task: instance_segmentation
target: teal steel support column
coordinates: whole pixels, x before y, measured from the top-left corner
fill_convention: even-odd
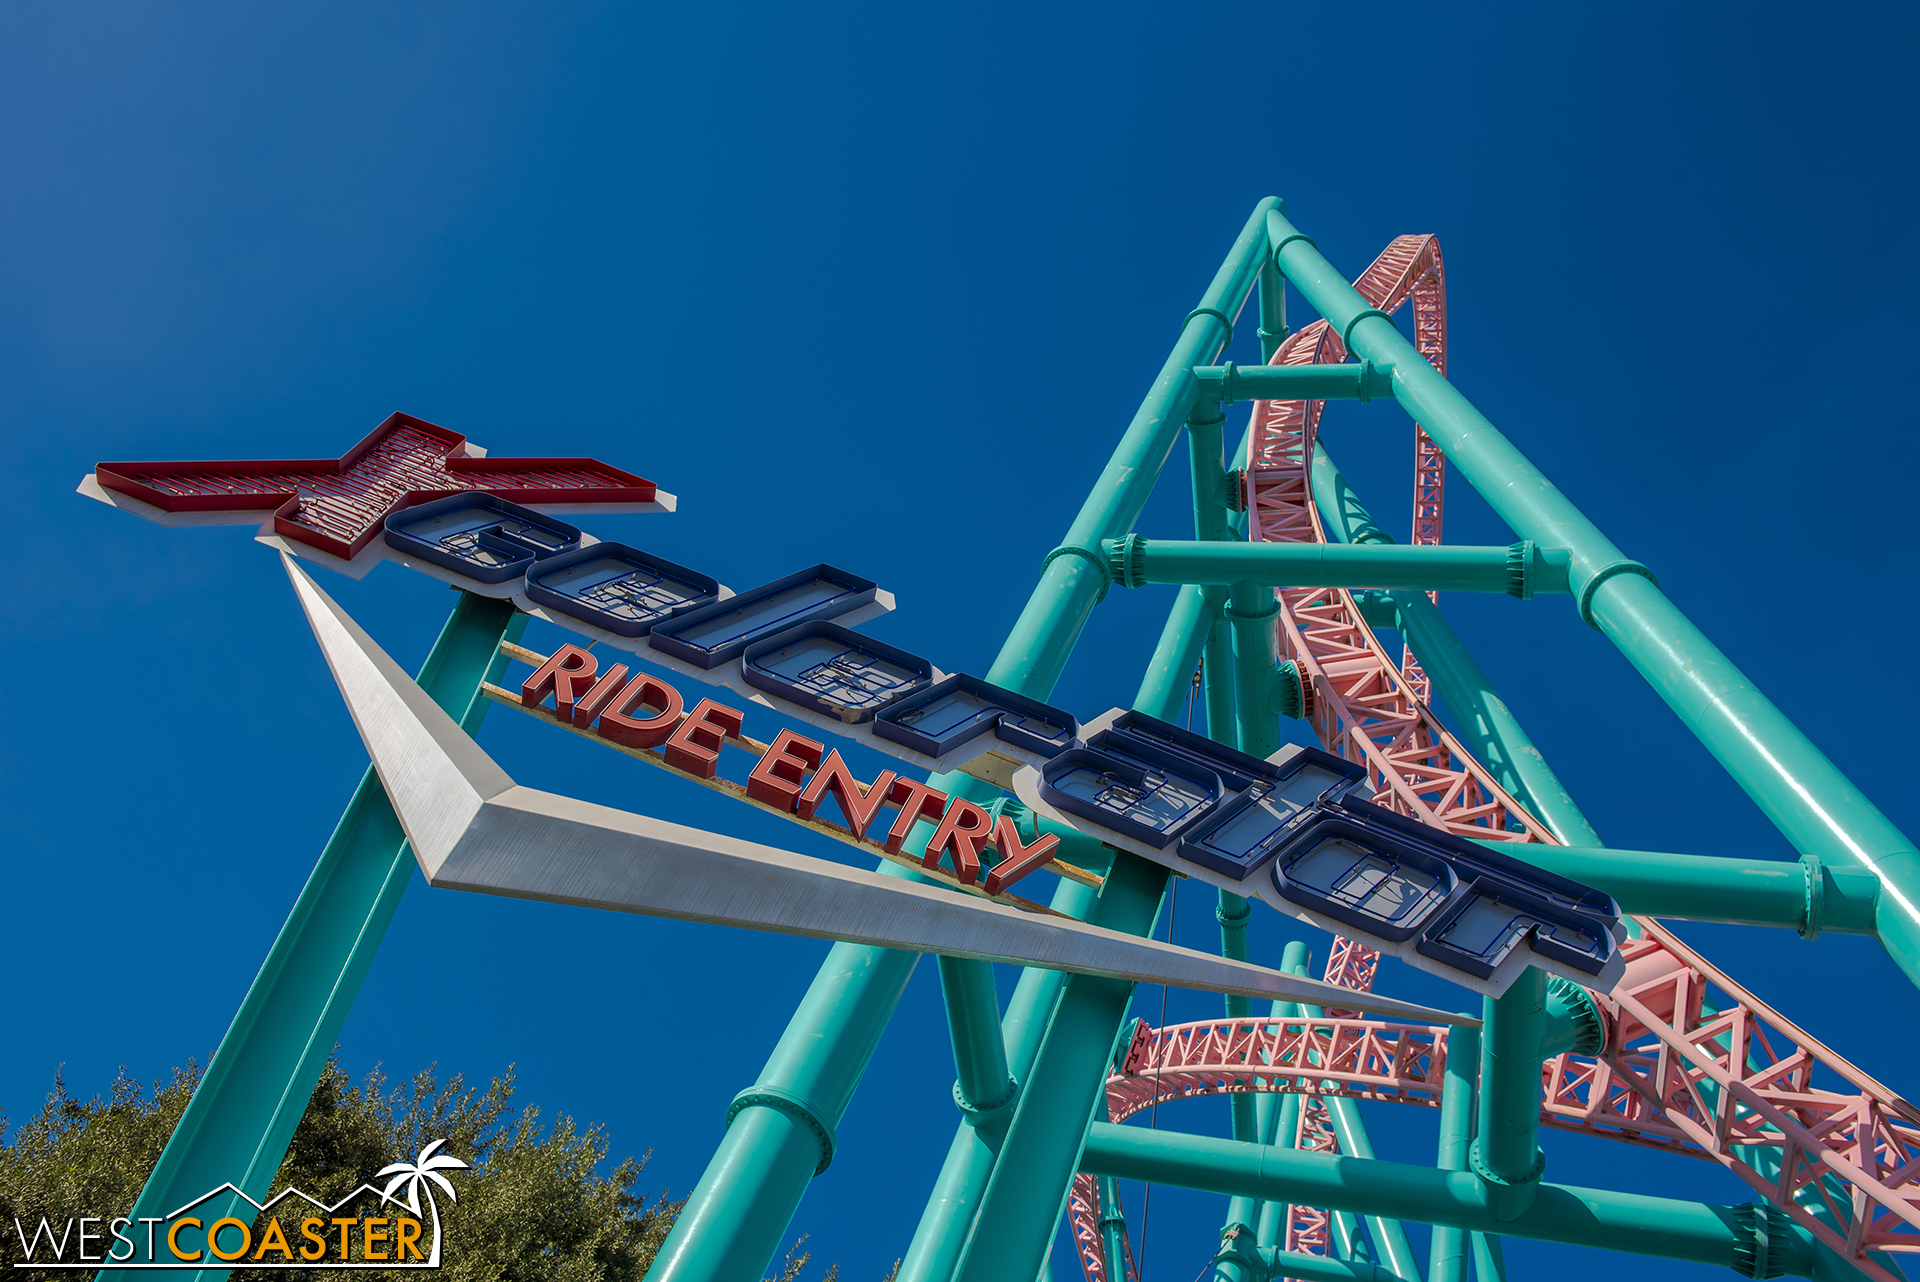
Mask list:
[[[1499,1221],[1513,1220],[1529,1207],[1538,1189],[1546,1160],[1537,1143],[1541,1088],[1542,1048],[1546,1032],[1546,973],[1530,965],[1500,998],[1485,997],[1481,1052],[1478,1134],[1470,1147],[1469,1165],[1485,1184],[1488,1210]]]
[[[1500,1235],[1475,1230],[1469,1235],[1475,1275],[1479,1282],[1506,1282],[1506,1268]]]
[[[1276,198],[1261,201],[1195,310],[1189,314],[1178,341],[1059,548],[1048,555],[1041,578],[987,679],[1040,699],[1050,693],[1093,606],[1106,594],[1108,574],[1099,543],[1127,533],[1137,518],[1195,400],[1198,388],[1191,369],[1212,359],[1231,337],[1230,319],[1238,313],[1260,269],[1265,252],[1265,215],[1282,207]]]
[[[1049,1247],[1079,1155],[1094,1104],[1104,1084],[1110,1048],[1131,997],[1131,983],[1074,974],[1065,979],[1054,1015],[1016,1104],[1013,1119],[988,1182],[955,1276],[968,1282],[994,1282],[1031,1273]],[[1099,925],[1139,936],[1150,932],[1159,913],[1169,879],[1163,867],[1122,852],[1115,857],[1091,919]]]
[[[1011,1120],[1010,1112],[1001,1111],[987,1117],[970,1117],[959,1127],[926,1208],[903,1260],[897,1282],[947,1282],[958,1264]],[[1192,660],[1208,622],[1195,599],[1184,594],[1176,602],[1134,702],[1134,708],[1162,719],[1172,719],[1189,686]],[[1020,1084],[1026,1081],[1066,978],[1061,972],[1029,968],[1022,972],[1002,1026],[1010,1072]],[[1054,910],[1085,920],[1097,904],[1093,890],[1063,879],[1051,904]],[[1083,866],[1098,867],[1092,856],[1083,856]]]
[[[1223,448],[1224,415],[1217,401],[1199,398],[1190,414],[1188,427],[1195,534],[1198,540],[1226,545],[1231,536],[1227,519],[1227,493]],[[1205,639],[1204,687],[1209,736],[1232,747],[1237,741],[1233,708],[1234,641],[1226,616],[1227,593],[1224,587],[1215,585],[1202,588],[1210,623]]]
[[[1239,401],[1309,399],[1356,399],[1363,402],[1376,398],[1391,399],[1396,393],[1390,370],[1369,363],[1332,365],[1244,366],[1230,364],[1198,367],[1193,371],[1203,396],[1228,405]]]
[[[1266,216],[1277,266],[1334,327],[1355,357],[1393,368],[1398,403],[1424,426],[1454,466],[1521,538],[1571,551],[1571,580],[1582,617],[1614,642],[1798,851],[1842,867],[1869,869],[1884,883],[1877,919],[1879,939],[1909,978],[1920,982],[1920,851],[1662,594],[1648,569],[1626,557],[1591,523],[1375,309],[1346,282],[1277,208]]]
[[[1106,1264],[1106,1277],[1112,1282],[1128,1282],[1126,1229],[1124,1217],[1119,1208],[1117,1181],[1104,1175],[1097,1180],[1101,1209],[1099,1224],[1103,1254]]]
[[[1532,865],[1588,884],[1613,896],[1627,913],[1701,921],[1790,928],[1809,938],[1823,932],[1872,934],[1882,883],[1866,870],[1833,867],[1805,858],[1795,861],[1511,843],[1487,843]]]
[[[1270,362],[1287,335],[1285,299],[1285,281],[1268,255],[1262,263],[1258,283],[1260,318],[1259,334],[1263,363]]]
[[[1389,1273],[1405,1282],[1421,1282],[1421,1274],[1404,1227],[1397,1219],[1371,1215],[1366,1217],[1368,1233],[1380,1263]],[[1355,1100],[1335,1095],[1326,1099],[1333,1128],[1343,1154],[1357,1159],[1374,1160],[1375,1153]]]
[[[1243,580],[1230,585],[1227,617],[1232,625],[1237,719],[1240,749],[1262,759],[1277,750],[1281,742],[1278,724],[1280,713],[1278,687],[1280,683],[1275,628],[1280,603],[1273,590]]]
[[[1263,1092],[1257,1100],[1258,1143],[1289,1148],[1294,1146],[1302,1100],[1296,1092],[1277,1095]],[[1285,1202],[1262,1201],[1257,1204],[1256,1239],[1262,1247],[1283,1247],[1286,1239],[1288,1206]],[[1306,976],[1310,963],[1310,949],[1304,941],[1292,940],[1284,945],[1279,969],[1286,973]],[[1301,1017],[1298,1004],[1275,1000],[1270,1013],[1276,1021]]]
[[[1482,1201],[1480,1182],[1474,1175],[1386,1161],[1299,1152],[1182,1133],[1097,1123],[1091,1128],[1082,1157],[1083,1171],[1220,1193],[1239,1194],[1356,1211],[1360,1213],[1735,1268],[1752,1246],[1751,1207],[1731,1207],[1596,1189],[1543,1184],[1532,1206],[1512,1222],[1497,1221]],[[1819,1249],[1805,1231],[1790,1225],[1771,1244],[1783,1274],[1840,1279],[1850,1271],[1833,1253]]]
[[[1472,1134],[1479,1056],[1479,1029],[1449,1030],[1436,1165],[1441,1171],[1465,1171]],[[1436,1225],[1432,1231],[1427,1282],[1467,1282],[1468,1252],[1465,1232],[1454,1226]]]
[[[413,876],[414,858],[375,771],[366,770],[135,1205],[133,1217],[161,1217],[229,1180],[257,1200],[263,1200],[392,918]],[[419,685],[470,734],[476,733],[491,702],[478,693],[482,680],[498,680],[508,662],[496,653],[502,640],[518,640],[528,620],[507,602],[462,593],[418,675]],[[207,1223],[235,1213],[245,1203],[231,1195],[205,1206],[199,1215]],[[108,1269],[100,1274],[127,1282],[131,1273]],[[207,1269],[197,1276],[225,1278],[228,1269]]]
[[[988,1113],[1010,1106],[1016,1086],[1010,1075],[1002,1035],[1000,1013],[993,969],[989,963],[944,957],[938,959],[957,1072],[955,1092],[964,1109],[974,1113]]]
[[[1011,1109],[988,1115],[968,1115],[959,1126],[922,1217],[903,1259],[896,1282],[947,1282],[956,1264],[1011,1118]],[[1010,1073],[1018,1081],[1025,1080],[1055,1007],[1065,975],[1054,970],[1023,969],[1000,1026]],[[1049,906],[1055,911],[1084,921],[1097,903],[1096,892],[1080,883],[1062,880]]]
[[[1201,587],[1180,589],[1143,681],[1142,694],[1137,694],[1131,706],[1163,720],[1173,720],[1215,626],[1213,612]],[[1161,695],[1152,709],[1145,706],[1143,696],[1148,687]]]
[[[715,1155],[690,1196],[649,1275],[656,1282],[734,1282],[758,1277],[776,1252],[809,1181],[831,1163],[838,1124],[920,955],[842,942],[834,945],[755,1085],[737,1095],[728,1111],[728,1128]],[[883,875],[914,876],[896,864],[882,863]]]
[[[1128,588],[1154,584],[1233,584],[1245,582],[1261,587],[1326,587],[1481,592],[1500,592],[1524,599],[1544,592],[1567,592],[1567,558],[1564,549],[1539,548],[1525,542],[1509,546],[1312,543],[1225,543],[1147,538],[1136,534],[1103,543],[1115,581]]]
[[[1264,216],[1281,205],[1271,198],[1260,203],[1204,296],[1182,327],[1181,337],[1059,548],[1048,554],[1038,583],[986,679],[1038,699],[1049,695],[1090,613],[1107,588],[1106,568],[1098,552],[1100,540],[1126,532],[1144,505],[1195,397],[1192,366],[1210,361],[1224,346],[1265,256]],[[772,1247],[754,1261],[735,1243],[761,1243],[767,1226],[777,1220],[783,1230],[814,1171],[794,1154],[746,1147],[735,1124],[662,1250],[660,1282],[755,1278],[771,1257]],[[792,1068],[851,1091],[898,998],[899,987],[877,982],[848,987],[833,1007],[803,1002],[781,1043],[807,1048]],[[951,1197],[930,1205],[921,1227],[932,1248],[953,1231],[971,1203],[965,1179],[945,1167],[935,1192],[945,1188]],[[1060,1209],[1057,1199],[1045,1224],[1032,1231],[1038,1242],[1016,1275],[1037,1274]],[[991,1167],[993,1156],[961,1144],[957,1136],[948,1164],[963,1152]],[[830,958],[815,986],[851,963]],[[778,1107],[758,1107],[750,1113],[786,1116]],[[884,969],[883,956],[864,963],[870,969]],[[1075,1115],[1083,1126],[1089,1109]]]

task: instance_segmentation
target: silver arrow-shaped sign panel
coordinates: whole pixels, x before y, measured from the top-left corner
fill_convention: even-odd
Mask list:
[[[349,616],[288,558],[285,566],[366,747],[430,886],[1045,968],[1153,984],[1362,1010],[1390,1019],[1475,1026],[1477,1019],[1316,981],[1047,914],[1031,913],[978,898],[517,785]]]

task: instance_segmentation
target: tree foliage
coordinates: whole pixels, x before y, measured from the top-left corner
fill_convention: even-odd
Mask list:
[[[356,1086],[334,1058],[328,1062],[271,1187],[275,1193],[292,1184],[327,1204],[344,1197],[390,1162],[415,1154],[437,1139],[472,1168],[451,1174],[459,1197],[438,1202],[446,1247],[439,1276],[447,1282],[637,1282],[645,1276],[686,1200],[662,1192],[650,1197],[637,1190],[652,1151],[603,1171],[610,1147],[602,1126],[582,1130],[565,1113],[543,1126],[538,1107],[513,1108],[516,1080],[512,1066],[482,1089],[458,1074],[442,1081],[431,1066],[395,1088],[377,1068]],[[201,1069],[191,1062],[147,1092],[122,1070],[105,1098],[75,1099],[59,1075],[43,1107],[8,1140],[4,1116],[0,1116],[0,1266],[9,1279],[73,1282],[74,1272],[12,1268],[21,1258],[13,1221],[33,1226],[43,1215],[58,1224],[71,1215],[124,1215],[134,1203],[201,1078]],[[322,1276],[317,1270],[234,1270],[234,1282],[289,1282]],[[769,1282],[797,1282],[810,1263],[801,1235]],[[820,1281],[835,1282],[837,1264]]]

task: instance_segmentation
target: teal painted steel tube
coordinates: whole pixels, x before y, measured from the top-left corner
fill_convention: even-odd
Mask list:
[[[1247,580],[1230,585],[1227,615],[1233,635],[1235,708],[1240,750],[1264,758],[1280,747],[1278,692],[1279,675],[1275,621],[1280,609],[1275,592]]]
[[[1418,592],[1396,592],[1389,598],[1395,613],[1389,625],[1398,628],[1456,722],[1457,729],[1478,760],[1494,774],[1496,782],[1540,820],[1562,841],[1572,845],[1596,847],[1604,845],[1563,785],[1434,603]],[[1325,529],[1333,539],[1355,544],[1390,543],[1394,540],[1376,525],[1323,447],[1317,440],[1310,468],[1312,492]]]
[[[1047,1252],[1077,1162],[1094,1104],[1104,1086],[1109,1050],[1131,997],[1131,983],[1075,974],[1066,978],[1054,1015],[1016,1104],[1014,1116],[955,1274],[963,1282],[994,1282],[1031,1273]],[[1169,878],[1163,867],[1127,853],[1118,853],[1092,916],[1099,925],[1133,934],[1148,934],[1160,911]]]
[[[1526,1210],[1537,1192],[1545,1160],[1537,1142],[1541,1089],[1542,1048],[1546,1033],[1546,974],[1530,965],[1499,998],[1484,998],[1477,1136],[1470,1147],[1469,1165],[1485,1184],[1487,1207],[1498,1221],[1512,1220]]]
[[[1472,1136],[1479,1056],[1479,1029],[1465,1029],[1465,1038],[1449,1032],[1436,1160],[1436,1168],[1443,1171],[1462,1171],[1468,1168],[1468,1151]],[[1465,1231],[1450,1225],[1435,1225],[1432,1231],[1427,1282],[1467,1282],[1468,1250]]]
[[[1114,1282],[1128,1282],[1126,1228],[1124,1216],[1120,1211],[1117,1182],[1113,1177],[1098,1178],[1098,1190],[1101,1207],[1099,1225],[1103,1255],[1106,1265],[1106,1277]]]
[[[1195,538],[1224,546],[1232,537],[1228,524],[1222,434],[1224,419],[1216,402],[1200,402],[1188,424]],[[1210,623],[1205,639],[1203,680],[1209,736],[1234,747],[1238,741],[1234,711],[1235,639],[1227,618],[1227,593],[1223,586],[1210,586],[1202,589]]]
[[[970,1235],[1012,1119],[1004,1114],[981,1126],[961,1125],[902,1264],[898,1282],[948,1282]],[[1002,1025],[1010,1071],[1024,1085],[1037,1056],[1067,977],[1057,971],[1031,969],[1023,970]],[[1180,663],[1168,663],[1165,656],[1190,654],[1194,631],[1206,626],[1205,616],[1176,602],[1134,703],[1136,709],[1170,721],[1189,687],[1191,669]],[[1053,900],[1054,909],[1085,920],[1098,904],[1092,890],[1063,880]]]
[[[1469,1236],[1475,1274],[1478,1282],[1506,1282],[1506,1269],[1501,1239],[1497,1234],[1474,1231]]]
[[[1209,1137],[1096,1123],[1090,1130],[1080,1165],[1087,1172],[1229,1194],[1240,1194],[1568,1244],[1732,1267],[1751,1234],[1743,1234],[1741,1208],[1551,1184],[1542,1185],[1533,1205],[1513,1222],[1496,1221],[1482,1200],[1481,1185],[1475,1175],[1391,1162],[1300,1152]],[[1810,1236],[1795,1226],[1786,1244],[1784,1273],[1812,1277],[1817,1257]]]
[[[1195,367],[1194,373],[1201,396],[1227,405],[1241,401],[1280,399],[1356,399],[1364,402],[1375,398],[1390,399],[1395,394],[1391,371],[1368,363],[1358,364],[1242,367],[1232,364]]]
[[[1183,325],[1180,338],[1059,548],[1049,555],[1038,583],[987,679],[1035,698],[1049,695],[1089,614],[1106,590],[1109,575],[1098,551],[1100,540],[1126,534],[1138,517],[1184,423],[1197,391],[1191,367],[1211,361],[1230,337],[1229,319],[1239,313],[1265,258],[1265,214],[1283,206],[1272,197],[1259,203],[1198,306]]]
[[[414,861],[400,824],[373,769],[367,769],[131,1212],[132,1217],[160,1217],[229,1180],[257,1200],[263,1200],[397,907],[413,877]],[[476,733],[491,702],[478,693],[482,680],[498,680],[508,661],[496,654],[502,640],[518,640],[528,620],[507,602],[462,593],[418,675],[419,685],[470,734]],[[245,1203],[232,1196],[201,1211],[205,1223],[233,1214]],[[200,1270],[201,1278],[224,1278],[229,1270]],[[101,1276],[129,1280],[131,1273],[103,1269]]]
[[[1348,350],[1363,359],[1393,366],[1398,401],[1443,448],[1452,464],[1520,537],[1571,551],[1571,574],[1582,616],[1614,642],[1798,851],[1840,866],[1870,868],[1884,883],[1877,919],[1880,941],[1909,978],[1920,983],[1920,851],[1660,592],[1647,570],[1624,555],[1343,279],[1276,208],[1266,217],[1278,267],[1344,336]]]
[[[730,1108],[727,1132],[664,1244],[649,1277],[658,1282],[734,1282],[758,1278],[776,1252],[809,1181],[832,1160],[834,1133],[920,955],[842,942],[833,947],[754,1086],[739,1094]],[[911,878],[914,873],[886,862],[881,873]]]
[[[896,1282],[947,1282],[956,1266],[1011,1117],[1010,1111],[984,1118],[967,1118],[956,1130],[955,1138],[902,1263]],[[1026,968],[1017,982],[1001,1024],[1009,1071],[1019,1081],[1027,1076],[1057,1002],[1066,975],[1056,971]],[[1053,910],[1085,921],[1097,901],[1096,892],[1082,884],[1062,879],[1050,904]]]
[[[1497,546],[1318,543],[1222,543],[1130,537],[1103,543],[1116,581],[1129,588],[1150,584],[1232,584],[1245,581],[1264,587],[1335,587],[1507,593],[1516,596],[1567,591],[1565,550],[1526,545]]]
[[[1310,1282],[1391,1282],[1395,1275],[1377,1264],[1343,1260],[1297,1252],[1266,1250],[1261,1253],[1264,1279],[1294,1278]]]
[[[1285,282],[1269,255],[1262,261],[1258,281],[1258,293],[1260,312],[1259,334],[1263,363],[1271,361],[1287,334],[1285,299]]]
[[[1421,1282],[1421,1274],[1403,1225],[1395,1218],[1371,1215],[1366,1217],[1367,1230],[1380,1262],[1389,1273],[1405,1282]],[[1368,1132],[1360,1116],[1357,1100],[1333,1095],[1325,1100],[1336,1137],[1344,1154],[1357,1159],[1372,1160],[1375,1156]]]
[[[947,1009],[957,1071],[956,1092],[969,1108],[985,1112],[1010,1104],[1016,1086],[1009,1073],[1001,1034],[1000,1013],[992,965],[944,957],[939,957],[942,988]]]
[[[1625,912],[1651,916],[1794,929],[1809,937],[1820,932],[1872,933],[1881,883],[1867,871],[1813,865],[1812,861],[1787,861],[1624,850],[1488,843],[1535,866],[1584,882],[1615,897]]]
[[[1213,628],[1213,616],[1202,588],[1193,587],[1180,590],[1144,677],[1141,692],[1136,694],[1131,706],[1163,720],[1178,720],[1177,713]],[[1153,692],[1152,707],[1147,706],[1149,689]]]

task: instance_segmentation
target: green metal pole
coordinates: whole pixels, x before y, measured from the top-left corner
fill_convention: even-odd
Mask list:
[[[1537,548],[1528,543],[1500,546],[1309,543],[1215,543],[1187,540],[1148,539],[1137,534],[1103,543],[1115,581],[1128,588],[1154,584],[1250,584],[1260,587],[1332,587],[1504,593],[1518,597],[1567,590],[1565,550]]]
[[[1259,277],[1260,337],[1263,363],[1270,362],[1287,335],[1284,279],[1268,256],[1262,263]]]
[[[1497,1220],[1510,1221],[1525,1211],[1535,1197],[1546,1160],[1537,1143],[1541,1085],[1541,1053],[1545,1032],[1546,973],[1529,965],[1502,996],[1484,998],[1478,1133],[1470,1148],[1469,1165],[1486,1185],[1486,1205]]]
[[[367,769],[136,1203],[133,1217],[161,1217],[229,1180],[257,1200],[264,1199],[370,965],[413,874],[414,861],[400,825],[373,769]],[[528,620],[509,603],[463,593],[417,676],[420,686],[470,734],[476,733],[491,702],[478,693],[482,680],[498,680],[508,661],[497,654],[502,640],[518,640]],[[207,1224],[236,1213],[242,1199],[230,1195],[206,1206],[199,1215]],[[99,1276],[130,1282],[130,1272],[107,1269]],[[227,1269],[197,1271],[201,1278],[225,1278]],[[249,1207],[241,1217],[251,1224],[254,1213]]]
[[[1454,719],[1463,739],[1504,789],[1544,822],[1563,843],[1597,848],[1603,844],[1565,788],[1434,603],[1418,592],[1401,592],[1390,597],[1397,613],[1391,624],[1398,627]],[[1311,466],[1312,493],[1328,535],[1345,543],[1388,544],[1394,541],[1376,525],[1321,444],[1316,440]]]
[[[1143,680],[1143,690],[1150,685],[1154,690],[1169,692],[1176,697],[1161,700],[1149,714],[1162,719],[1171,719],[1186,691],[1214,627],[1212,613],[1201,587],[1181,588]],[[1132,706],[1144,711],[1142,696],[1136,695]]]
[[[1503,853],[1605,891],[1619,901],[1623,912],[1667,918],[1791,928],[1808,937],[1824,932],[1872,934],[1882,884],[1865,870],[1816,865],[1811,859],[1795,861],[1510,843],[1486,843]]]
[[[1270,1093],[1262,1093],[1259,1101],[1267,1106],[1265,1114],[1258,1114],[1261,1130],[1256,1142],[1288,1148],[1294,1147],[1302,1100],[1298,1094],[1290,1092],[1277,1097]],[[1262,1247],[1284,1247],[1287,1229],[1288,1203],[1263,1201],[1258,1203],[1256,1239]],[[1308,972],[1311,954],[1306,941],[1292,940],[1284,944],[1280,966],[1282,972],[1305,976]],[[1301,1018],[1298,1004],[1275,1000],[1270,1012],[1276,1020]]]
[[[1143,506],[1196,395],[1191,367],[1213,359],[1230,337],[1230,324],[1250,290],[1265,253],[1264,215],[1281,205],[1271,198],[1259,204],[1197,308],[1183,324],[1180,339],[1061,545],[1046,558],[1039,582],[986,679],[1039,699],[1049,695],[1088,616],[1108,586],[1098,541],[1127,531]],[[772,1248],[750,1261],[776,1220],[782,1231],[814,1171],[798,1158],[799,1145],[749,1147],[735,1124],[662,1250],[662,1282],[754,1278],[772,1256]],[[898,998],[898,988],[877,982],[846,990],[833,1006],[804,1001],[787,1030],[797,1052],[792,1068],[850,1092]],[[964,1218],[969,1189],[944,1168],[938,1186],[951,1196],[931,1205],[921,1224],[931,1258]],[[1064,1197],[1063,1181],[1045,1223],[1030,1230],[1035,1242],[1018,1274],[1038,1273]],[[972,1153],[975,1167],[993,1157],[956,1141],[948,1157]],[[777,1105],[749,1111],[787,1116]],[[1084,1125],[1089,1110],[1081,1109],[1074,1125]],[[736,1249],[735,1243],[753,1243],[752,1252]],[[821,1142],[830,1145],[830,1125]]]
[[[1106,1277],[1113,1282],[1127,1282],[1128,1273],[1126,1268],[1127,1250],[1125,1219],[1119,1208],[1117,1180],[1104,1176],[1098,1178],[1097,1184],[1101,1207],[1100,1229],[1103,1253],[1106,1264]]]
[[[1199,400],[1191,411],[1188,425],[1195,531],[1197,539],[1227,547],[1232,536],[1227,522],[1226,485],[1222,437],[1224,418],[1217,401]],[[1204,688],[1209,736],[1232,747],[1238,742],[1234,712],[1234,637],[1226,616],[1227,593],[1224,587],[1215,585],[1202,588],[1210,623],[1205,639]]]
[[[1839,866],[1872,870],[1886,887],[1878,908],[1878,936],[1908,978],[1920,983],[1920,851],[1661,593],[1647,569],[1626,557],[1401,336],[1395,326],[1362,298],[1276,208],[1267,217],[1277,265],[1336,329],[1354,356],[1393,368],[1398,402],[1443,447],[1450,461],[1520,537],[1571,551],[1571,580],[1582,617],[1614,642],[1798,851]]]
[[[902,1263],[897,1282],[948,1282],[960,1258],[1011,1121],[1010,1111],[982,1117],[969,1116],[958,1129],[931,1196]],[[1185,592],[1177,600],[1133,704],[1134,708],[1162,719],[1172,719],[1188,691],[1193,659],[1208,625],[1202,604]],[[1030,1072],[1066,977],[1061,972],[1031,968],[1022,971],[1002,1026],[1011,1074],[1023,1084]],[[1084,920],[1097,904],[1092,889],[1062,880],[1051,906],[1056,910]]]
[[[1244,367],[1230,364],[1198,367],[1193,371],[1203,396],[1228,404],[1251,400],[1336,399],[1356,399],[1364,402],[1375,398],[1390,399],[1396,394],[1390,370],[1369,364],[1262,366]]]
[[[1479,1029],[1465,1029],[1466,1037],[1458,1036],[1456,1030],[1449,1030],[1436,1165],[1442,1172],[1467,1170],[1468,1149],[1471,1141],[1479,1055]],[[1432,1232],[1427,1282],[1467,1282],[1468,1256],[1465,1232],[1455,1226],[1435,1225]]]
[[[1497,1221],[1482,1200],[1481,1183],[1473,1174],[1398,1163],[1301,1152],[1194,1135],[1097,1123],[1091,1127],[1080,1166],[1088,1172],[1222,1193],[1240,1194],[1343,1209],[1381,1216],[1735,1268],[1752,1240],[1748,1209],[1594,1189],[1543,1184],[1532,1206],[1512,1222]],[[1773,1245],[1785,1273],[1806,1277],[1841,1263],[1836,1256],[1825,1264],[1810,1236],[1795,1226]]]
[[[1212,359],[1230,339],[1229,319],[1239,313],[1265,256],[1265,215],[1282,207],[1276,198],[1261,201],[1195,310],[1189,314],[1174,349],[1059,548],[1049,554],[1039,582],[987,679],[1035,698],[1050,693],[1093,606],[1104,596],[1109,581],[1099,548],[1101,540],[1126,534],[1137,518],[1193,404],[1198,388],[1191,369]]]
[[[810,1180],[832,1161],[836,1129],[920,955],[842,942],[834,945],[755,1085],[738,1094],[728,1110],[728,1131],[661,1249],[650,1277],[659,1282],[730,1282],[757,1277],[773,1257]],[[882,863],[881,874],[910,878],[915,875],[896,864]]]
[[[1073,1174],[1095,1100],[1104,1087],[1109,1050],[1131,997],[1132,985],[1126,981],[1067,975],[1053,1018],[1016,1103],[1012,1121],[984,1193],[955,1276],[972,1282],[1027,1275],[1049,1246]],[[1092,919],[1097,924],[1139,936],[1149,933],[1159,913],[1169,878],[1160,865],[1120,852],[1109,871]]]
[[[1506,1270],[1502,1245],[1499,1235],[1475,1230],[1469,1235],[1475,1275],[1479,1282],[1506,1282]]]

